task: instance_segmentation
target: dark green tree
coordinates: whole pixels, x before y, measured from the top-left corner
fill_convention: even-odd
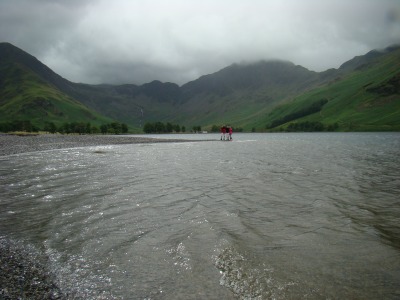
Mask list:
[[[147,122],[144,124],[143,131],[146,133],[150,133],[155,132],[154,124],[152,123]]]
[[[171,123],[167,122],[165,126],[165,130],[167,133],[171,133],[173,130],[173,125]]]
[[[57,132],[57,128],[55,124],[52,122],[45,122],[45,124],[43,130],[48,132],[53,133]]]
[[[100,133],[100,131],[98,127],[94,126],[92,126],[91,129],[91,133],[96,134]]]
[[[86,132],[86,124],[83,122],[76,122],[74,128],[75,128],[74,132],[80,134],[85,134]]]
[[[121,124],[117,122],[114,122],[110,124],[110,128],[108,129],[112,128],[113,133],[116,134],[121,134],[122,132],[122,128]]]
[[[197,125],[192,127],[193,132],[200,132],[201,130],[201,126]]]
[[[174,131],[178,133],[181,131],[181,128],[179,124],[175,124],[174,127]]]
[[[160,133],[164,133],[166,131],[165,126],[162,122],[156,122],[154,125],[155,132]]]
[[[100,127],[100,131],[102,134],[106,134],[108,131],[108,126],[106,124],[102,124]]]
[[[92,124],[88,123],[86,124],[85,133],[90,134],[92,132],[91,125]]]
[[[128,133],[128,128],[127,124],[123,123],[122,122],[121,127],[122,133]]]

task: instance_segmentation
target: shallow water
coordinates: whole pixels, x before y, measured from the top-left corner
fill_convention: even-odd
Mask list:
[[[217,135],[193,135],[192,138],[216,139],[216,141],[180,143],[120,145],[78,148],[12,155],[0,158],[0,236],[24,242],[47,256],[49,268],[53,269],[59,288],[72,299],[273,299],[400,299],[400,133],[305,133],[301,134],[234,134],[234,142],[220,142]]]

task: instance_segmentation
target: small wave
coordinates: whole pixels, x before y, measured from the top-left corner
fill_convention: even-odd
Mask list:
[[[288,289],[295,284],[294,282],[280,283],[278,280],[274,279],[274,268],[263,265],[252,267],[250,260],[243,254],[237,251],[234,247],[231,246],[224,249],[215,259],[215,265],[219,270],[221,275],[220,280],[220,285],[228,288],[240,299],[268,299],[283,298]]]
[[[118,299],[110,292],[111,283],[111,279],[100,270],[95,270],[92,266],[99,266],[105,264],[105,262],[100,260],[96,261],[90,260],[81,255],[67,255],[51,248],[45,242],[46,248],[46,254],[49,258],[51,267],[55,276],[55,281],[67,299]],[[109,268],[113,268],[112,264],[108,263]],[[54,299],[52,298],[36,298],[39,299]]]
[[[190,255],[186,248],[185,243],[181,242],[176,246],[167,250],[166,252],[173,256],[173,261],[175,266],[182,270],[191,270],[192,268]]]
[[[240,143],[253,142],[257,142],[257,140],[239,140],[234,142]]]

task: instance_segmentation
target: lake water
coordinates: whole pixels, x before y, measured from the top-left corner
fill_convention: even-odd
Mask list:
[[[214,139],[200,142],[122,145],[77,148],[29,153],[0,157],[0,236],[23,242],[47,257],[47,265],[54,272],[58,286],[72,299],[395,299],[400,299],[400,133],[298,133],[294,134],[234,134],[234,142],[220,142],[217,134],[173,136],[173,138]]]

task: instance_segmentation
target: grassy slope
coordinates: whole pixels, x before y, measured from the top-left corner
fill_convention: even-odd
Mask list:
[[[241,127],[249,131],[254,127],[261,131],[274,120],[300,110],[321,99],[330,100],[319,112],[294,121],[318,121],[327,124],[338,123],[341,130],[400,130],[399,102],[400,88],[400,50],[398,49],[382,57],[373,53],[369,56],[360,56],[357,61],[353,60],[347,63],[347,71],[357,67],[357,63],[361,60],[367,64],[335,81],[300,94],[306,88],[319,81],[305,69],[290,64],[268,63],[250,66],[232,66],[213,74],[205,76],[188,85],[189,98],[182,103],[171,101],[164,97],[154,98],[149,94],[143,93],[144,86],[90,86],[65,82],[61,85],[65,90],[56,87],[60,80],[55,74],[48,79],[49,70],[40,68],[39,62],[31,63],[31,69],[23,63],[5,61],[0,66],[0,121],[29,120],[36,125],[41,127],[45,121],[53,122],[58,125],[65,122],[89,122],[96,125],[112,121],[97,114],[76,100],[79,94],[88,107],[106,114],[110,117],[137,127],[148,121],[174,122],[189,128],[193,125],[200,125],[206,129],[214,125],[230,124],[235,127]],[[161,84],[147,84],[151,92],[157,92],[162,96],[175,94]],[[31,70],[41,70],[39,75]],[[21,61],[27,63],[22,58],[26,57],[20,54]],[[337,70],[333,70],[333,75],[338,74]]]
[[[3,65],[0,71],[8,76],[1,82],[2,86],[0,96],[0,118],[2,122],[18,120],[29,120],[36,126],[43,127],[44,122],[52,122],[59,126],[65,122],[89,122],[93,125],[99,125],[105,123],[111,122],[111,119],[103,117],[91,111],[81,103],[68,96],[45,82],[38,76],[29,69],[17,63]]]
[[[141,87],[133,85],[121,85],[117,86],[109,85],[96,85],[74,84],[74,88],[76,92],[75,98],[81,101],[91,108],[110,118],[129,124],[132,131],[141,132],[140,125],[144,125],[145,122],[151,122],[160,121],[164,122],[171,121],[170,116],[177,110],[173,103],[152,98],[144,93],[138,91]]]
[[[328,102],[321,111],[296,120],[297,122],[310,121],[318,121],[326,124],[338,123],[340,131],[363,131],[400,130],[400,96],[399,92],[382,92],[386,87],[391,86],[390,79],[393,82],[399,81],[400,71],[400,49],[387,55],[378,61],[374,61],[360,68],[341,79],[303,94],[295,98],[289,103],[277,107],[256,125],[259,127],[267,125],[272,121],[294,112],[298,111],[302,108],[321,99],[328,99]],[[287,124],[281,126],[286,128]]]
[[[192,91],[192,95],[177,113],[181,116],[182,120],[194,125],[202,124],[205,129],[209,129],[212,125],[230,124],[235,127],[242,127],[249,131],[256,121],[261,118],[269,110],[280,102],[287,98],[295,95],[309,86],[315,85],[318,80],[318,74],[291,63],[276,61],[263,62],[247,65],[233,65],[215,73],[205,76],[184,86],[182,89]]]

